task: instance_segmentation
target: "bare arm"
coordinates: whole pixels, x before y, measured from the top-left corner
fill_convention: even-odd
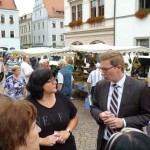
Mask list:
[[[59,135],[59,138],[57,142],[62,144],[66,142],[65,141],[69,138],[70,134],[71,133],[67,130],[73,131],[74,128],[76,127],[78,123],[78,119],[77,115],[72,119],[71,119],[66,129],[66,130],[61,130],[58,135]]]
[[[1,94],[4,94],[5,90],[5,89],[2,85]]]
[[[59,92],[62,88],[63,83],[62,85],[62,83],[58,83],[57,89]]]
[[[56,135],[52,134],[53,135],[46,136],[45,138],[41,138],[40,136],[39,140],[39,144],[45,146],[51,146],[55,145],[57,140],[58,140],[58,137]]]

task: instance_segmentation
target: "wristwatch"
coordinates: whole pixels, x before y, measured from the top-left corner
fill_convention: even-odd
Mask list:
[[[71,130],[69,128],[65,129],[71,134],[72,134]]]

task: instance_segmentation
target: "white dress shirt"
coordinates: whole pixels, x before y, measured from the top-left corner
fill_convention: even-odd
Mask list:
[[[124,75],[122,79],[116,83],[118,86],[120,86],[116,89],[118,89],[118,102],[117,113],[117,117],[119,112],[122,96],[123,92],[124,84],[126,77],[126,75]],[[113,84],[116,84],[114,82],[111,82],[110,84],[108,97],[107,104],[107,111],[111,112],[110,111],[110,104],[112,96],[112,94],[114,89]],[[104,137],[103,138],[107,140],[108,140],[107,132],[107,128],[109,127],[106,127],[104,131]],[[124,119],[124,126],[126,126],[126,123]]]

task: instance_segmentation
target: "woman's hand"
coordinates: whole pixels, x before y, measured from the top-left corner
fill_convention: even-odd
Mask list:
[[[53,134],[51,135],[50,135],[44,138],[40,138],[40,145],[48,146],[52,146],[56,144],[56,142],[59,138],[57,135]]]
[[[63,130],[58,133],[59,136],[59,140],[58,138],[57,143],[64,144],[67,139],[69,138],[70,134],[67,130]]]

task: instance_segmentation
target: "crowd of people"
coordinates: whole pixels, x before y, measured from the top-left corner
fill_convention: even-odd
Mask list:
[[[0,137],[4,137],[0,141],[0,149],[5,150],[73,150],[77,150],[75,139],[72,132],[76,127],[78,123],[77,109],[71,100],[72,94],[72,85],[74,68],[72,59],[69,60],[67,65],[64,59],[59,60],[57,70],[53,71],[52,70],[47,59],[40,60],[38,64],[33,57],[31,60],[29,56],[23,56],[21,60],[15,60],[12,53],[6,63],[6,72],[4,73],[4,66],[3,61],[0,57],[0,72],[6,75],[2,87],[0,98]],[[92,116],[99,126],[97,142],[97,150],[122,150],[146,150],[150,149],[150,137],[142,132],[144,126],[148,126],[147,131],[150,130],[148,124],[150,120],[150,90],[147,85],[143,82],[128,76],[124,74],[124,61],[120,52],[116,51],[107,51],[100,56],[100,63],[95,66],[92,62],[89,71],[89,76],[87,80],[88,84],[89,94],[92,94],[92,103],[90,111]]]

